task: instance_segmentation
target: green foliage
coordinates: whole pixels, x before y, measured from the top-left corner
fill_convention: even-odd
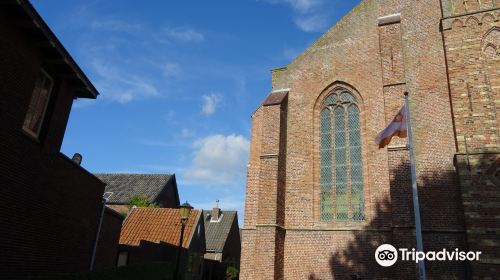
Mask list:
[[[128,203],[129,209],[133,207],[133,206],[140,207],[144,207],[157,208],[158,206],[154,203],[149,203],[148,200],[147,196],[138,194],[140,195],[136,195],[131,198]]]
[[[226,270],[226,279],[230,280],[235,279],[237,279],[239,272],[239,271],[236,267],[232,266],[228,266]]]
[[[120,214],[125,217],[128,215],[129,210],[121,210],[123,211],[119,211],[119,215]]]
[[[59,275],[53,275],[49,277],[37,278],[37,280],[135,280],[139,279],[158,280],[174,280],[173,274],[174,272],[174,267],[171,263],[165,262],[155,262],[147,264],[132,265],[110,269],[102,271],[89,273],[83,273]]]

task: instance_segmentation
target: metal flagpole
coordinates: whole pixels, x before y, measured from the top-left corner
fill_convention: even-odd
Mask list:
[[[412,135],[412,131],[411,127],[409,105],[408,96],[408,92],[405,92],[404,97],[405,102],[406,118],[407,132],[409,153],[410,157],[410,164],[412,187],[412,192],[414,212],[416,238],[417,252],[423,252],[423,246],[421,226],[418,193],[416,179],[416,173],[415,164]],[[424,260],[418,262],[418,272],[420,280],[426,280],[425,269],[425,264]]]

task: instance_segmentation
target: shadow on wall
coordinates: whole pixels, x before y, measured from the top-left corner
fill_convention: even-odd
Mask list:
[[[139,246],[127,245],[121,244],[118,251],[128,253],[127,261],[127,265],[140,265],[158,262],[166,262],[171,263],[174,267],[176,266],[178,253],[180,256],[179,263],[179,279],[185,279],[198,280],[202,278],[203,268],[203,253],[192,249],[180,248],[172,244],[160,241],[159,243],[143,240],[141,240]],[[179,254],[179,249],[181,250]]]
[[[332,253],[329,262],[331,274],[326,277],[313,272],[309,274],[308,280],[347,279],[417,279],[417,266],[415,262],[398,260],[392,267],[380,267],[375,259],[375,252],[379,245],[386,243],[392,244],[395,248],[415,248],[415,240],[413,210],[409,165],[407,161],[402,164],[394,164],[392,170],[390,178],[390,198],[376,204],[374,214],[369,224],[362,230],[353,231],[353,240],[348,243],[345,249]],[[465,233],[464,216],[467,217],[467,225],[477,216],[466,214],[476,212],[482,207],[480,202],[475,201],[477,196],[464,196],[464,199],[469,199],[468,203],[462,204],[462,191],[466,193],[472,190],[476,192],[490,189],[500,181],[500,157],[496,155],[480,155],[472,162],[457,158],[456,164],[459,170],[458,175],[456,171],[440,172],[431,172],[422,175],[418,181],[421,217],[423,228],[424,251],[438,251],[444,248],[451,251],[457,249],[468,251]],[[471,277],[471,271],[476,275],[474,265],[479,264],[465,261],[426,261],[426,268],[427,276],[442,279],[467,279]],[[485,237],[479,236],[472,244],[469,237],[470,250],[489,251],[477,244],[485,243]],[[492,179],[486,182],[484,178],[485,171],[492,173]],[[499,203],[500,197],[492,195],[491,202]],[[494,222],[500,230],[500,218],[490,222]],[[483,217],[491,217],[491,213],[482,213]],[[500,237],[494,237],[494,242],[498,242]],[[480,200],[484,202],[484,195]],[[459,185],[459,177],[462,187]],[[465,205],[465,216],[463,205]]]
[[[354,280],[367,279],[379,279],[384,277],[393,278],[393,271],[385,271],[378,267],[373,256],[375,251],[380,244],[387,243],[393,244],[391,241],[392,233],[388,231],[382,233],[365,231],[358,231],[354,233],[354,240],[350,242],[345,250],[333,253],[330,258],[329,262],[333,279],[350,279]],[[379,224],[383,223],[383,219],[388,216],[391,206],[387,200],[376,205],[376,213],[374,218],[370,225],[366,226],[366,229],[379,228]],[[313,277],[309,279],[319,280],[320,279]]]

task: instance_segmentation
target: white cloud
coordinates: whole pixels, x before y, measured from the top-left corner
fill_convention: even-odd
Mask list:
[[[195,135],[195,132],[194,131],[187,128],[182,128],[181,132],[181,136],[184,137],[191,137]]]
[[[174,41],[179,42],[177,41],[186,42],[200,42],[204,40],[204,35],[195,30],[190,28],[176,27],[164,27],[161,32],[161,34],[163,38],[160,38],[160,40],[165,41]]]
[[[206,36],[194,29],[175,25],[153,25],[147,21],[130,19],[116,15],[99,15],[98,11],[99,5],[92,1],[88,1],[69,16],[64,16],[64,22],[71,22],[64,26],[76,34],[77,55],[83,61],[82,66],[100,93],[99,101],[105,100],[123,104],[141,100],[161,97],[179,89],[177,82],[182,79],[183,69],[176,61],[165,60],[172,51],[171,46],[166,45],[161,42],[187,42],[193,44],[204,40]],[[91,102],[83,103],[75,103],[76,107],[91,106]],[[151,67],[159,73],[153,74]],[[174,118],[171,123],[177,122]],[[178,53],[177,49],[173,52]]]
[[[263,0],[272,4],[286,4],[290,6],[293,10],[295,15],[294,22],[299,29],[305,32],[311,32],[324,31],[327,24],[327,18],[328,10],[327,6],[328,2],[324,0]]]
[[[114,19],[97,19],[90,22],[90,28],[101,31],[110,31],[123,32],[127,32],[131,33],[140,31],[143,29],[143,25],[138,23],[132,23],[120,20]]]
[[[325,16],[321,15],[312,15],[314,16],[310,16],[304,17],[304,16],[296,18],[294,21],[295,23],[302,31],[309,32],[323,31],[326,26],[327,22]]]
[[[163,72],[164,76],[168,78],[172,77],[175,78],[179,78],[181,75],[181,69],[179,64],[175,63],[166,63],[163,67]]]
[[[245,177],[249,151],[249,140],[240,135],[213,135],[197,140],[194,145],[194,157],[191,165],[184,174],[185,178],[189,181],[199,181],[215,183],[228,183],[241,180]]]
[[[145,146],[160,147],[170,148],[174,148],[187,147],[188,145],[184,143],[170,141],[154,140],[142,139],[144,140],[140,140],[139,143]]]
[[[171,147],[175,146],[175,145],[169,142],[156,140],[142,140],[141,139],[140,144],[147,146],[162,147]]]
[[[102,98],[107,98],[120,103],[127,103],[135,100],[160,96],[160,94],[156,87],[145,77],[136,75],[123,71],[118,68],[105,64],[98,60],[95,60],[91,63],[93,68],[98,77],[96,84],[99,90],[102,94]]]
[[[148,164],[144,165],[139,166],[144,169],[149,171],[165,173],[172,174],[180,170],[178,167],[170,165],[165,165],[151,164]]]
[[[305,13],[309,12],[314,8],[315,8],[324,2],[324,0],[267,0],[267,2],[274,4],[280,4],[282,3],[290,5],[294,10],[300,13]]]
[[[158,37],[159,41],[168,42],[202,42],[206,37],[201,33],[192,28],[177,26],[165,26],[158,29],[152,27],[146,24],[137,22],[130,22],[118,19],[108,18],[97,18],[89,21],[87,15],[84,19],[80,19],[80,24],[85,25],[96,31],[121,32],[133,34],[148,38]]]
[[[165,121],[170,122],[175,122],[175,117],[176,113],[172,110],[169,110],[166,115],[163,116],[165,117],[163,117]]]
[[[209,95],[203,95],[202,98],[203,102],[201,112],[204,115],[211,115],[215,113],[218,104],[222,99],[222,95],[213,93]]]

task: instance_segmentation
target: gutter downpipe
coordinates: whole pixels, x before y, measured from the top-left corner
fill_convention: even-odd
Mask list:
[[[103,194],[102,201],[102,207],[101,211],[97,230],[92,253],[90,264],[89,271],[93,271],[94,270],[94,266],[95,258],[101,230],[106,204],[113,193],[111,192],[106,192]]]

